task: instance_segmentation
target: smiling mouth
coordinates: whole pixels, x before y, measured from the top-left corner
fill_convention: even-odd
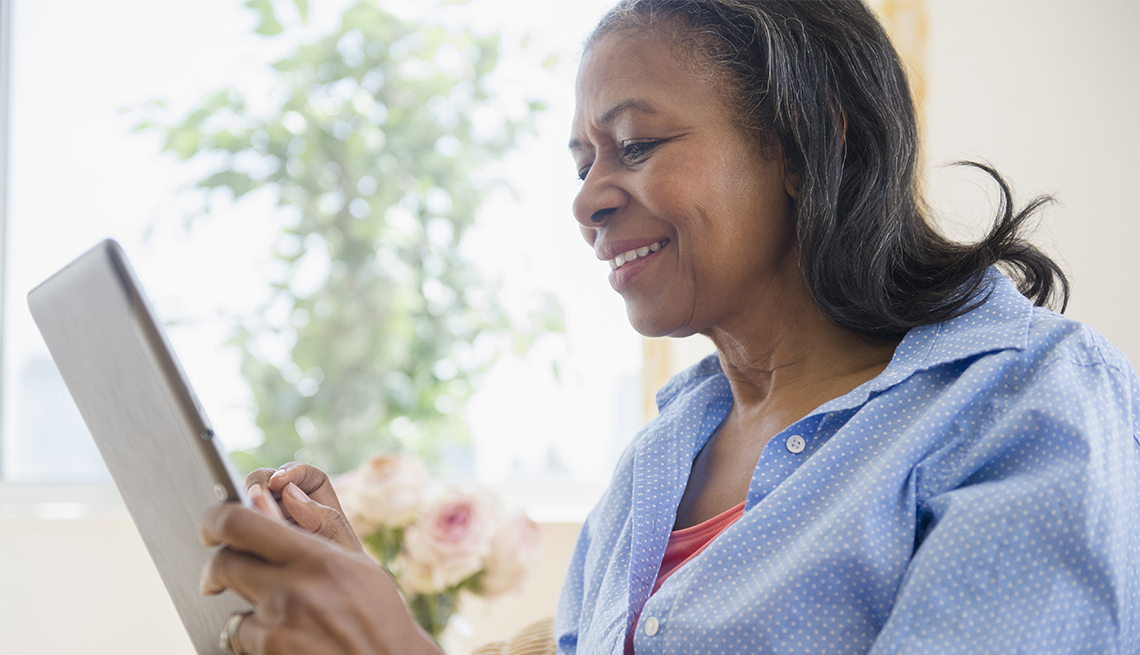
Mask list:
[[[651,253],[658,251],[668,243],[668,238],[661,241],[639,248],[625,252],[608,261],[609,265],[612,270],[616,270],[628,263],[640,258],[648,256]]]

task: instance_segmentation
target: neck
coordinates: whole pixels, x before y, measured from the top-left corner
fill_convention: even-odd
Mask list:
[[[705,332],[716,345],[721,363],[732,388],[735,413],[742,417],[775,406],[786,408],[801,415],[832,398],[840,396],[877,375],[888,365],[898,341],[880,342],[843,328],[823,315],[813,301],[804,283],[782,286],[779,298],[752,305],[757,308],[752,314],[725,326],[717,326]]]

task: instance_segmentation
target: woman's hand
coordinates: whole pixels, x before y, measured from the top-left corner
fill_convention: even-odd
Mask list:
[[[363,553],[363,547],[345,516],[332,484],[325,473],[310,465],[290,462],[275,470],[267,468],[258,469],[247,475],[246,482],[252,501],[254,497],[252,491],[255,487],[267,492],[278,503],[268,503],[264,507],[254,503],[256,508],[296,524],[333,542],[352,553]]]
[[[303,529],[310,516],[308,504],[300,501],[293,502],[286,483],[283,498],[301,529],[268,514],[277,506],[259,484],[251,487],[250,496],[257,509],[251,509],[232,502],[210,508],[199,523],[200,540],[207,546],[223,545],[203,570],[202,592],[213,595],[229,588],[252,604],[255,611],[238,622],[234,636],[238,652],[253,655],[337,655],[440,654],[439,650],[413,620],[388,574],[361,551],[356,553]]]

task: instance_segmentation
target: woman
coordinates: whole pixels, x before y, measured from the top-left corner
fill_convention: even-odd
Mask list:
[[[707,334],[718,353],[672,380],[658,395],[660,413],[624,454],[608,491],[586,522],[564,586],[555,633],[561,653],[766,653],[1050,652],[1134,653],[1140,649],[1139,456],[1140,385],[1123,355],[1089,329],[1036,306],[1067,295],[1066,279],[1052,261],[1020,238],[1019,229],[1042,199],[1015,215],[1006,186],[994,172],[1005,201],[995,229],[979,244],[964,246],[943,240],[928,224],[915,191],[916,129],[906,78],[882,29],[862,3],[743,0],[625,0],[606,16],[588,42],[580,71],[570,147],[583,183],[573,209],[587,243],[612,267],[610,282],[625,300],[632,325],[647,336]],[[226,544],[203,576],[208,592],[230,587],[253,601],[257,613],[233,619],[224,636],[236,652],[436,652],[413,624],[385,576],[365,560],[320,472],[298,465],[255,479],[251,497],[264,514],[223,506],[203,518],[204,542]],[[297,523],[329,540],[291,530],[271,516],[276,494]],[[1013,272],[1017,287],[993,266]]]

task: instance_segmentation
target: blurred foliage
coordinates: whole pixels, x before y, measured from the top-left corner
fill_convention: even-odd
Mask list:
[[[274,255],[282,265],[271,299],[256,316],[243,319],[232,335],[257,406],[257,424],[266,437],[258,448],[234,454],[238,465],[248,469],[302,459],[334,473],[347,470],[377,451],[417,453],[429,461],[469,447],[469,435],[461,413],[478,379],[505,341],[523,350],[540,331],[561,329],[559,307],[549,299],[517,327],[498,304],[495,287],[461,256],[459,245],[491,183],[479,171],[504,155],[543,107],[532,101],[523,119],[508,118],[486,88],[499,56],[498,39],[439,25],[409,23],[386,12],[375,1],[363,0],[346,9],[336,33],[303,42],[272,66],[281,96],[270,111],[254,111],[239,90],[219,90],[174,124],[142,119],[136,129],[161,131],[166,152],[206,168],[194,191],[210,199],[225,189],[235,201],[261,188],[276,192],[283,222]],[[260,14],[257,32],[270,39],[288,38],[307,20],[307,0],[250,0],[246,5]],[[266,343],[285,344],[285,356],[270,356]]]

